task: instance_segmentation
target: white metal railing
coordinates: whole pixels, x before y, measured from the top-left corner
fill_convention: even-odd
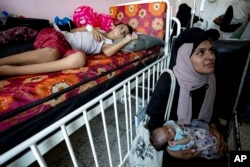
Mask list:
[[[145,102],[149,101],[151,93],[159,76],[160,76],[161,72],[168,64],[167,60],[168,54],[165,55],[147,67],[126,79],[92,100],[85,104],[51,125],[10,150],[1,155],[0,160],[0,165],[13,166],[27,166],[35,161],[41,166],[47,167],[46,161],[43,157],[46,153],[62,141],[65,141],[73,166],[78,167],[78,158],[75,154],[76,150],[72,147],[70,135],[80,128],[85,126],[87,130],[87,134],[81,134],[84,136],[88,135],[88,137],[91,148],[95,166],[99,166],[99,157],[97,153],[100,150],[96,150],[95,145],[95,139],[92,134],[93,125],[91,128],[91,121],[98,116],[101,116],[105,138],[105,142],[107,151],[105,154],[108,155],[108,160],[109,166],[122,166],[127,160],[132,140],[134,137],[135,128],[134,127],[134,121],[133,117],[138,110],[140,105],[145,105]],[[116,139],[118,150],[115,154],[119,155],[115,162],[119,164],[111,164],[115,161],[112,159],[114,149],[112,143],[110,143],[107,125],[111,122],[106,122],[106,111],[109,107],[113,107],[115,118],[112,122],[115,123],[115,132],[117,135]],[[124,123],[123,124],[118,120],[118,116],[121,110],[117,108],[118,103],[124,107],[122,111],[125,115]],[[126,127],[125,129],[126,139],[122,139],[120,137],[121,131],[121,127]],[[126,141],[126,149],[122,148],[120,143]],[[12,160],[17,154],[19,159]],[[21,152],[28,149],[28,151],[24,153]],[[123,103],[119,103],[122,98]],[[7,161],[11,161],[10,163],[6,164]],[[139,99],[142,102],[139,104]]]

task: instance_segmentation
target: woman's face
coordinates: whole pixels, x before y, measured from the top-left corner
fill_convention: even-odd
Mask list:
[[[123,24],[118,24],[120,25],[115,26],[112,31],[113,31],[113,33],[116,39],[117,38],[118,39],[124,37],[128,34],[129,34],[129,30],[127,25]]]
[[[201,42],[199,46],[196,48],[191,56],[191,61],[193,65],[194,69],[197,73],[207,75],[205,74],[210,74],[214,72],[215,59],[214,48],[210,41],[208,40]]]

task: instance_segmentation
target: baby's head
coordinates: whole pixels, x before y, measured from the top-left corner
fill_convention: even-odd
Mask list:
[[[150,133],[150,140],[152,144],[156,149],[157,150],[163,150],[167,147],[168,143],[168,141],[169,141],[173,140],[175,135],[175,131],[173,127],[166,125],[165,126],[159,127],[154,130]]]

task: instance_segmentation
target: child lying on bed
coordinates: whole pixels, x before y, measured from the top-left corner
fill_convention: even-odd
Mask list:
[[[158,128],[151,133],[150,138],[151,141],[155,148],[158,150],[164,149],[167,146],[169,150],[176,151],[194,148],[200,153],[199,156],[202,157],[209,159],[215,158],[219,158],[220,157],[218,151],[216,147],[217,142],[215,137],[209,135],[209,127],[207,123],[200,121],[196,120],[192,121],[190,126],[186,126],[177,124],[174,120],[170,120],[166,122],[165,121],[164,126]]]
[[[5,57],[0,59],[0,76],[11,76],[18,75],[33,74],[53,72],[75,68],[84,67],[87,59],[86,54],[97,54],[102,53],[107,56],[111,56],[118,52],[123,47],[131,41],[139,38],[135,32],[134,34],[132,27],[129,25],[121,23],[117,25],[110,31],[105,33],[97,30],[91,27],[81,27],[72,29],[70,33],[65,31],[59,31],[54,28],[46,28],[40,31],[34,43],[35,50],[29,51],[14,55]],[[113,44],[113,40],[117,39],[125,37],[120,43]]]

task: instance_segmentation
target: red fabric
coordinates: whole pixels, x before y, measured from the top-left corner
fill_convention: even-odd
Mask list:
[[[76,8],[73,14],[73,20],[76,26],[79,27],[85,26],[88,25],[88,24],[93,26],[94,27],[98,27],[105,31],[109,31],[113,28],[114,24],[114,22],[112,18],[109,15],[100,13],[99,15],[92,7],[86,6],[81,6],[77,8]]]
[[[107,57],[103,55],[88,55],[88,65],[85,67],[51,73],[32,75],[27,75],[7,78],[3,80],[0,80],[0,116],[10,113],[21,107],[53,95],[53,94],[78,83],[92,78],[102,74],[104,72],[114,70],[114,71],[109,73],[106,75],[90,81],[70,91],[65,93],[60,96],[29,109],[6,120],[0,122],[0,132],[4,131],[43,112],[46,112],[46,110],[55,106],[58,104],[63,102],[111,78],[136,66],[144,61],[156,56],[159,50],[159,47],[147,51],[145,50],[140,52],[132,53],[124,53],[120,52],[115,55],[111,57]],[[116,70],[119,66],[124,66],[123,68]],[[135,60],[135,59],[139,60],[133,63],[128,63]],[[142,58],[148,55],[152,55],[145,58]],[[125,67],[124,65],[126,64],[130,64]]]
[[[10,43],[14,42],[15,43],[19,43],[27,41],[32,41],[36,38],[37,34],[37,31],[26,27],[14,27],[7,30],[1,31],[0,32],[0,44]]]
[[[55,28],[46,28],[42,30],[41,30],[38,35],[34,43],[34,45],[35,49],[42,48],[46,47],[55,48],[59,51],[62,56],[65,57],[70,54],[72,54],[76,52],[78,52],[78,50],[73,50],[70,45],[66,40],[62,34],[54,29]]]

